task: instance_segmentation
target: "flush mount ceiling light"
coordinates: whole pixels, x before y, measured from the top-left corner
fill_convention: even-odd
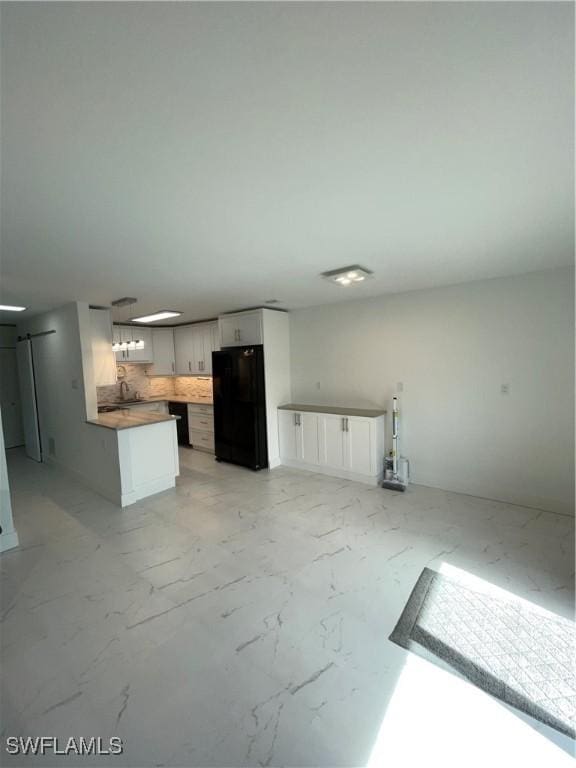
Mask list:
[[[170,310],[163,310],[152,314],[135,318],[131,318],[133,322],[145,323],[149,323],[167,319],[179,316],[183,313],[182,312]]]
[[[321,274],[322,278],[341,286],[346,286],[358,284],[373,276],[371,271],[358,265],[352,265],[350,266],[328,271]]]
[[[10,305],[0,305],[0,311],[11,311],[18,312],[25,311],[26,307],[22,306]]]

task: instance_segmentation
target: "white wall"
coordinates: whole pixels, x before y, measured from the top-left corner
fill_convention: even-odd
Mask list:
[[[55,333],[33,339],[33,349],[43,461],[57,464],[75,475],[93,488],[109,498],[117,498],[120,493],[120,478],[116,432],[87,424],[85,419],[94,417],[97,413],[96,390],[93,373],[88,303],[71,303],[57,309],[24,321],[17,327],[20,335],[55,330]]]
[[[7,470],[4,440],[2,425],[2,416],[0,410],[0,524],[2,529],[0,535],[0,552],[18,546],[18,537],[14,528],[8,475]]]
[[[574,271],[567,268],[524,275],[300,310],[291,314],[292,385],[294,402],[389,406],[400,381],[405,389],[399,394],[402,412],[401,452],[410,458],[413,482],[565,513],[574,512]],[[501,393],[502,383],[511,387],[508,396]]]

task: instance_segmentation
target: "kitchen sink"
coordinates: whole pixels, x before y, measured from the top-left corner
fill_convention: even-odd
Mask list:
[[[122,409],[126,406],[133,404],[143,403],[147,402],[144,398],[135,399],[125,400],[118,401],[104,405],[98,406],[98,412],[101,413],[111,412]]]

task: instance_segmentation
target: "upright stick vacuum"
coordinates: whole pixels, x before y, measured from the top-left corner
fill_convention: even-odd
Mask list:
[[[392,422],[392,477],[389,479],[384,479],[382,483],[383,488],[396,491],[405,491],[405,486],[401,481],[398,474],[398,430],[399,418],[398,399],[394,395],[393,399]]]

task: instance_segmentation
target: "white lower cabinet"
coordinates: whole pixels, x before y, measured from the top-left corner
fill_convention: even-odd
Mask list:
[[[189,403],[187,407],[188,417],[189,439],[190,444],[193,448],[214,453],[214,432],[213,409],[213,405],[203,404]]]
[[[376,484],[382,479],[384,456],[384,416],[345,416],[328,413],[286,410],[280,409],[278,415],[281,463],[287,465],[372,484]]]
[[[344,470],[346,467],[346,457],[345,432],[344,430],[345,418],[337,415],[329,415],[323,414],[319,416],[319,464],[336,469]]]
[[[280,456],[287,459],[302,461],[314,464],[319,464],[318,415],[313,413],[303,413],[284,410],[278,410],[279,426]]]

